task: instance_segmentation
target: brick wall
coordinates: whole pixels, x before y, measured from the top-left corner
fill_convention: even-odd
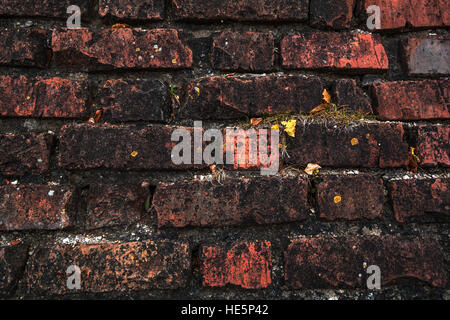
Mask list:
[[[447,1],[325,0],[39,0],[0,0],[0,137],[0,296],[6,298],[78,297],[161,298],[375,299],[450,298],[450,218],[450,124],[449,83],[450,21]],[[194,120],[202,120],[205,127],[223,129],[228,126],[249,127],[251,118],[274,119],[297,116],[295,137],[284,135],[281,169],[276,176],[261,177],[258,165],[210,168],[206,165],[175,165],[171,160],[171,134],[178,126],[192,131]],[[324,89],[331,94],[332,102],[362,116],[347,123],[309,113],[321,103]],[[381,30],[367,30],[365,7],[377,4],[381,9]],[[82,30],[66,29],[67,7],[74,4],[82,9]],[[380,266],[382,290],[367,290],[367,265]],[[71,264],[81,268],[81,290],[69,290],[66,271]],[[309,163],[321,165],[319,173],[308,175],[304,170]]]

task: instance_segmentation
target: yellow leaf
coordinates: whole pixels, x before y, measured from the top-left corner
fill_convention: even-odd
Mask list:
[[[337,195],[339,196],[335,196],[334,199],[334,203],[336,203],[336,204],[340,202],[341,202],[342,199],[341,196]]]
[[[271,129],[274,130],[279,130],[279,125],[277,124],[273,125],[272,125]]]
[[[251,125],[255,126],[259,124],[260,122],[261,124],[262,118],[251,118],[250,121]]]
[[[354,146],[359,144],[359,142],[357,138],[352,138],[351,141],[351,145]]]
[[[295,137],[296,123],[298,121],[294,120],[290,120],[288,121],[282,121],[282,125],[286,126],[284,131],[290,136],[293,137]]]
[[[323,94],[323,100],[328,103],[331,103],[331,96],[326,89],[324,89]]]
[[[311,163],[309,163],[305,169],[304,171],[309,175],[313,175],[314,173],[320,169],[321,169],[321,166],[317,164]]]
[[[114,25],[113,24],[112,29],[117,29],[126,28],[129,26],[126,24],[121,24],[119,23]]]
[[[132,157],[136,157],[138,154],[139,153],[135,151],[134,150],[131,154]]]

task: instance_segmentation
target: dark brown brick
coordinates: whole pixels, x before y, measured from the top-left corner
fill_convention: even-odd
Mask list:
[[[362,237],[346,237],[330,238],[326,237],[314,238],[304,238],[293,240],[289,246],[285,256],[285,278],[287,285],[291,288],[329,288],[366,287],[366,280],[369,276],[364,266],[376,265],[381,269],[381,284],[382,288],[401,278],[414,278],[436,287],[445,287],[446,279],[446,273],[442,250],[437,241],[426,238],[422,239],[402,240],[393,236],[364,236]]]
[[[404,52],[406,60],[409,75],[450,75],[450,63],[448,58],[450,55],[450,37],[430,37],[428,38],[408,38],[404,44]]]
[[[0,49],[0,65],[33,67],[44,68],[48,65],[51,56],[51,52],[47,45],[47,32],[43,30],[31,28],[0,28],[0,41],[3,45]]]
[[[444,119],[450,118],[450,107],[449,92],[450,80],[424,80],[413,82],[409,81],[389,82],[376,83],[372,85],[372,91],[376,101],[376,113],[381,119],[396,120]]]
[[[98,93],[99,101],[99,107],[103,109],[103,115],[101,119],[108,122],[127,121],[163,121],[168,119],[170,115],[170,91],[167,85],[159,80],[141,80],[113,79],[105,82],[101,87]]]
[[[343,70],[357,72],[374,72],[388,70],[388,59],[380,37],[371,34],[351,33],[313,32],[308,33],[296,34],[285,36],[281,43],[282,67],[290,69],[320,69]]]
[[[265,224],[282,223],[302,220],[308,217],[309,206],[307,201],[308,189],[308,181],[304,178],[285,178],[269,177],[265,178],[244,179],[240,180],[228,179],[219,184],[214,182],[200,181],[169,183],[160,183],[157,188],[153,200],[153,204],[158,216],[158,227],[184,227],[191,226],[206,227],[251,224]]]
[[[242,242],[233,244],[230,249],[225,246],[202,246],[201,251],[201,262],[202,266],[203,286],[218,287],[222,287],[228,284],[239,286],[246,289],[258,289],[267,288],[271,283],[271,270],[272,264],[271,243],[267,241],[262,242]]]
[[[190,20],[224,20],[247,21],[300,21],[308,19],[308,0],[267,0],[263,1],[243,0],[172,0],[172,4],[175,16],[179,19]]]
[[[297,123],[296,133],[295,138],[288,137],[288,144],[287,151],[290,156],[287,160],[287,163],[306,167],[308,163],[317,163],[322,166],[337,167],[361,167],[376,168],[403,167],[408,165],[408,145],[404,140],[405,133],[402,125],[393,123],[376,123],[356,124],[351,126],[347,126],[327,124],[320,122],[313,122],[311,123]]]
[[[82,14],[82,18],[87,15],[91,0],[42,0],[38,1],[32,0],[0,0],[0,15],[5,16],[44,17],[67,18],[71,15],[67,13],[67,8],[72,5],[76,5],[79,6]]]
[[[44,134],[8,134],[0,135],[0,173],[8,176],[15,175],[22,176],[27,174],[38,175],[47,173],[49,167],[51,146],[53,140],[51,136]]]
[[[230,76],[214,76],[199,79],[189,84],[184,90],[181,107],[176,115],[183,119],[232,119],[257,116],[265,114],[271,114],[293,112],[293,113],[308,112],[318,105],[322,103],[323,84],[317,77],[287,76],[244,76],[240,77]]]
[[[17,245],[13,246],[0,247],[0,296],[6,296],[11,295],[14,291],[20,278],[21,278],[28,254],[27,253],[27,247],[22,245]]]
[[[410,25],[415,28],[432,27],[436,27],[446,25],[450,22],[448,15],[448,0],[415,0],[411,1],[397,0],[365,0],[364,8],[374,5],[380,6],[381,12],[381,30],[398,29]]]
[[[85,71],[96,70],[125,69],[168,69],[187,68],[191,66],[193,57],[191,49],[179,39],[177,30],[171,29],[155,29],[147,30],[135,28],[121,28],[117,29],[104,29],[98,32],[93,32],[87,29],[70,30],[66,29],[53,30],[52,45],[55,61],[58,66],[81,69]]]
[[[165,0],[99,0],[99,13],[101,17],[111,17],[122,20],[162,20],[164,15],[165,5]]]
[[[351,79],[342,79],[337,81],[336,82],[334,88],[335,94],[337,99],[336,102],[339,106],[346,106],[350,109],[356,112],[360,112],[364,114],[372,114],[372,108],[370,99],[365,93],[357,84],[355,80]]]
[[[35,249],[26,268],[25,284],[28,294],[67,294],[81,292],[89,292],[94,293],[130,290],[161,289],[176,289],[185,286],[190,268],[190,250],[188,244],[179,242],[163,241],[138,242],[101,244],[90,245],[80,244],[75,246],[65,245],[54,245],[50,247],[41,246]],[[77,265],[81,271],[81,289],[68,289],[66,282],[69,276],[65,272],[70,265]]]
[[[337,29],[350,28],[353,17],[353,11],[355,6],[356,0],[310,0],[310,21],[311,25],[316,26],[324,26],[331,27]]]
[[[421,161],[421,165],[429,167],[432,166],[439,166],[450,167],[450,126],[432,125],[421,125],[418,129],[417,154]]]
[[[389,183],[390,194],[396,219],[400,222],[404,222],[413,217],[418,217],[429,216],[430,218],[439,220],[443,218],[448,218],[450,214],[450,179],[442,178],[437,179],[423,179],[393,180]]]
[[[258,72],[273,70],[275,45],[272,33],[242,32],[225,31],[213,39],[212,64],[213,68],[222,70],[241,71],[249,71]]]
[[[161,126],[136,126],[77,124],[63,126],[60,133],[59,165],[67,169],[87,169],[100,168],[115,169],[127,171],[131,170],[154,169],[183,169],[200,167],[195,165],[175,165],[170,158],[173,147],[179,142],[171,142],[171,135],[176,128]]]
[[[339,175],[327,175],[318,179],[317,186],[317,195],[316,195],[319,212],[320,217],[329,220],[336,220],[341,219],[348,220],[380,218],[383,213],[384,195],[384,191],[382,179],[374,175],[365,174],[345,176]]]
[[[74,224],[75,206],[74,191],[69,187],[58,185],[18,185],[0,186],[0,230],[5,230],[9,231],[16,230],[55,230],[67,228]]]
[[[82,118],[87,116],[88,85],[87,81],[70,80],[56,77],[52,78],[30,78],[22,75],[12,76],[6,75],[0,77],[0,115],[10,117],[62,118]]]
[[[139,186],[133,185],[90,185],[87,203],[87,212],[86,229],[93,229],[121,225],[130,225],[139,221],[144,210],[144,206],[146,199],[149,194],[144,189]]]

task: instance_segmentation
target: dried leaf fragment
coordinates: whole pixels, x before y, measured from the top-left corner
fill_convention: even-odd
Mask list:
[[[307,173],[309,175],[317,174],[319,170],[320,168],[321,170],[321,166],[317,164],[311,163],[310,162],[304,170],[306,174]]]

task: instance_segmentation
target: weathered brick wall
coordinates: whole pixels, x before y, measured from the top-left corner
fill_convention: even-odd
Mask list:
[[[0,229],[0,296],[6,298],[78,297],[165,298],[252,298],[297,299],[450,298],[450,171],[450,113],[449,94],[450,10],[445,0],[39,0],[0,0]],[[306,115],[321,103],[324,89],[331,93],[333,103],[364,113],[363,119],[349,124],[311,117],[297,123],[295,137],[285,136],[282,167],[276,176],[261,177],[256,166],[226,166],[220,177],[206,165],[175,165],[171,160],[171,134],[179,125],[191,130],[194,120],[202,120],[205,127],[223,129],[229,125],[248,126],[251,118],[289,113]],[[73,4],[82,8],[82,30],[66,29],[67,7]],[[367,30],[365,8],[371,4],[381,7],[381,30]],[[367,264],[381,267],[382,290],[367,290]],[[68,290],[66,269],[72,264],[81,268],[82,289]],[[303,170],[311,162],[323,167],[317,175],[307,175]],[[409,154],[411,146],[420,160],[418,169],[415,156]]]

